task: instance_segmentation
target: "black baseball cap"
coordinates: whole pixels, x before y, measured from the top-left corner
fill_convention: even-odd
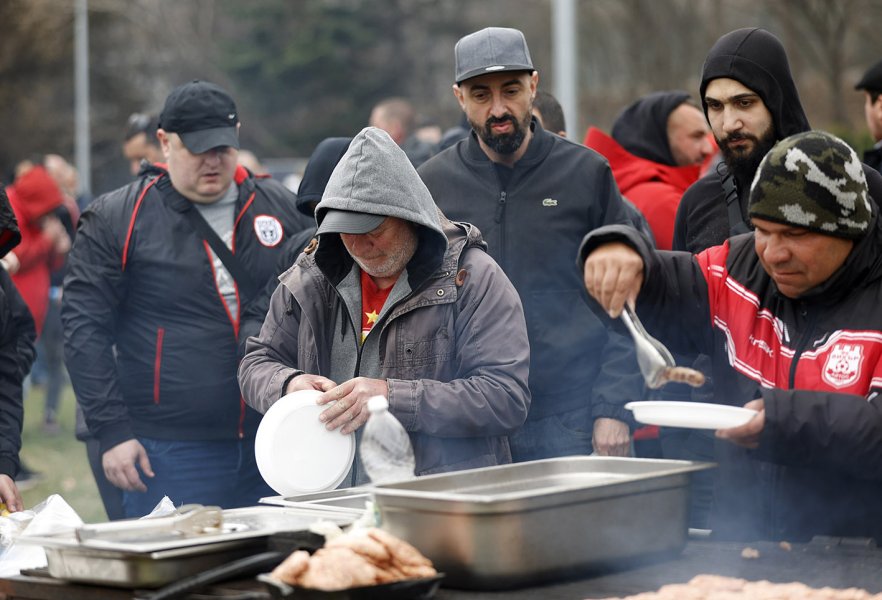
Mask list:
[[[239,149],[237,126],[239,122],[237,108],[231,96],[224,90],[213,83],[197,80],[193,80],[174,89],[167,98],[159,119],[159,127],[167,132],[177,133],[188,150],[196,155],[217,147],[227,146]]]
[[[873,92],[877,92],[882,91],[882,61],[879,61],[867,70],[859,81],[855,86],[855,90],[865,90]]]
[[[367,234],[380,226],[387,217],[386,216],[360,212],[337,209],[327,209],[321,223],[318,227],[316,235],[321,235],[327,233]]]

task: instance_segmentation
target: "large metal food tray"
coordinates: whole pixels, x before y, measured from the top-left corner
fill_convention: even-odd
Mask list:
[[[688,518],[688,492],[691,473],[714,466],[710,463],[664,460],[580,456],[559,458],[429,476],[397,483],[374,486],[374,495],[384,529],[409,541],[434,562],[436,569],[447,573],[446,586],[481,589],[499,589],[562,578],[621,564],[628,559],[680,551],[686,543]]]
[[[372,500],[372,487],[350,487],[321,492],[290,496],[274,496],[262,498],[259,501],[263,504],[304,508],[314,508],[319,507],[331,511],[337,511],[358,516],[365,512],[367,502]]]
[[[178,539],[157,540],[147,536],[141,541],[134,539],[125,541],[95,539],[79,542],[72,531],[61,534],[44,536],[22,536],[18,541],[42,546],[46,553],[49,573],[52,577],[72,581],[124,587],[158,587],[196,573],[262,550],[266,546],[266,537],[279,532],[305,530],[316,521],[327,520],[342,526],[353,522],[353,517],[318,509],[286,508],[262,506],[223,510],[223,526],[219,532]]]

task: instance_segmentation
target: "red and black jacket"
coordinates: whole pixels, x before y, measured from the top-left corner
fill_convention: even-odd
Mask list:
[[[748,451],[727,443],[717,444],[717,457],[720,463],[711,526],[717,534],[730,538],[803,540],[815,535],[882,537],[882,364],[882,228],[876,216],[870,232],[857,243],[843,266],[827,281],[796,300],[782,296],[757,259],[752,233],[738,236],[694,256],[687,253],[654,251],[630,229],[608,227],[587,236],[579,256],[606,240],[625,241],[640,251],[646,264],[645,282],[636,307],[648,330],[676,352],[706,353],[712,358],[715,401],[739,406],[761,396],[765,404],[765,425],[758,450]]]
[[[218,291],[209,245],[196,233],[183,213],[190,203],[173,189],[161,164],[143,171],[136,182],[96,199],[82,215],[64,284],[62,312],[66,361],[78,401],[83,409],[90,432],[100,440],[102,452],[133,437],[199,440],[232,439],[253,435],[260,416],[243,403],[237,382],[239,318],[250,300],[237,290],[239,314],[231,314]],[[240,192],[235,206],[232,251],[258,283],[275,275],[277,261],[287,238],[304,227],[304,217],[296,210],[294,195],[272,179],[256,178],[240,166],[234,176]]]

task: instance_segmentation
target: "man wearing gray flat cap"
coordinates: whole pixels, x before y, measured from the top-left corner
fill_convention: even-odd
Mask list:
[[[356,435],[357,445],[368,417],[367,402],[371,396],[386,396],[390,412],[408,432],[415,452],[417,475],[511,463],[508,436],[525,421],[530,399],[528,388],[529,351],[522,305],[510,281],[486,252],[479,230],[468,223],[454,223],[443,218],[403,150],[381,129],[370,127],[357,134],[333,172],[316,211],[318,245],[301,254],[292,268],[282,275],[259,336],[249,338],[238,375],[246,401],[262,413],[287,394],[301,390],[320,390],[319,404],[328,406],[319,417],[328,429]],[[358,485],[369,481],[358,458],[342,486]]]
[[[125,516],[143,517],[166,495],[176,504],[195,503],[231,508],[256,504],[260,498],[272,492],[259,475],[253,454],[254,436],[261,416],[243,403],[237,380],[240,316],[273,274],[288,237],[309,225],[296,208],[296,196],[269,178],[258,179],[237,164],[239,112],[231,96],[216,84],[195,80],[174,89],[166,99],[157,133],[166,164],[145,165],[135,182],[94,200],[82,215],[64,286],[62,317],[65,333],[65,354],[74,390],[91,434],[99,441],[103,469],[109,481],[122,490]]]
[[[465,36],[456,43],[453,92],[473,129],[469,136],[420,166],[419,173],[440,208],[449,218],[475,223],[483,232],[489,252],[510,277],[524,304],[531,351],[530,388],[532,397],[531,412],[524,427],[510,437],[515,461],[584,454],[627,455],[631,446],[626,401],[640,399],[644,391],[631,343],[618,323],[611,320],[586,293],[572,257],[584,235],[601,225],[628,223],[626,210],[606,160],[594,151],[546,131],[530,113],[539,81],[524,35],[517,29],[490,27]]]

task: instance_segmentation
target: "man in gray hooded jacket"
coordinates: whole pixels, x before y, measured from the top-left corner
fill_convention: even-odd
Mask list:
[[[307,388],[324,392],[317,402],[331,405],[319,416],[329,429],[358,434],[368,417],[367,399],[378,394],[388,397],[391,412],[409,432],[415,450],[417,475],[508,463],[512,461],[507,436],[525,422],[530,400],[528,388],[529,347],[523,311],[518,295],[501,269],[487,254],[479,231],[470,224],[450,222],[440,215],[428,191],[403,152],[383,130],[368,127],[358,134],[334,171],[316,211],[319,243],[315,252],[305,252],[281,278],[259,336],[249,339],[238,376],[246,402],[262,413],[287,393]],[[357,462],[348,484],[360,484],[367,480]]]

